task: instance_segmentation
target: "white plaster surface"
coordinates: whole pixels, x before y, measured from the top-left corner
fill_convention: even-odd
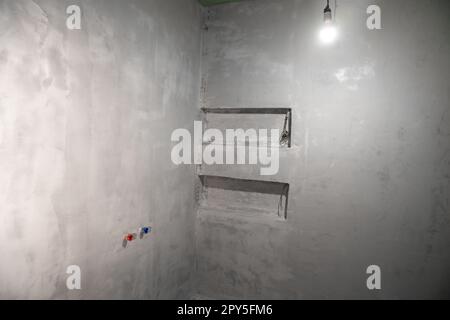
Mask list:
[[[203,208],[197,223],[197,277],[199,294],[208,297],[309,299],[314,298],[360,298],[364,299],[431,298],[450,298],[450,129],[449,72],[450,6],[448,1],[366,0],[338,0],[336,16],[340,36],[334,46],[324,47],[318,41],[318,33],[322,24],[324,2],[313,0],[258,0],[213,7],[205,17],[208,30],[204,31],[202,107],[293,107],[293,148],[281,153],[280,173],[271,180],[290,183],[288,221],[284,224],[265,224],[215,211],[206,215]],[[258,168],[244,168],[236,166],[202,167],[204,174],[258,178]],[[382,291],[369,291],[366,287],[366,268],[374,263],[382,269]],[[378,4],[382,11],[382,30],[371,31],[366,28],[366,9],[371,4]]]
[[[170,135],[175,128],[190,127],[197,115],[200,87],[200,8],[195,0],[113,1],[1,0],[0,8],[0,299],[120,299],[187,298],[192,290],[192,273],[194,264],[193,167],[175,167],[170,160]],[[66,287],[66,267],[75,264],[82,269],[82,290],[68,291]],[[126,249],[122,248],[122,235],[147,225],[153,225],[153,233],[145,239],[131,243]],[[82,30],[66,29],[66,8],[74,3],[82,9]]]

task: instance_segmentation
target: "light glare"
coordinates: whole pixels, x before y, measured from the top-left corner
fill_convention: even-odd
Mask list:
[[[337,36],[337,30],[335,26],[331,25],[325,25],[320,32],[319,36],[322,43],[325,44],[330,44],[334,42],[336,40]]]

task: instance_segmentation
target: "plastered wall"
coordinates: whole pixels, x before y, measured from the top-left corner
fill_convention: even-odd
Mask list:
[[[148,299],[201,297],[220,298],[370,298],[450,298],[449,203],[450,191],[449,26],[447,1],[361,1],[339,0],[336,17],[340,31],[339,41],[329,48],[319,45],[317,36],[322,23],[323,2],[314,0],[259,0],[216,6],[203,13],[195,0],[111,1],[0,0],[0,299]],[[194,186],[197,179],[193,167],[172,165],[170,135],[177,128],[192,128],[193,121],[199,118],[199,107],[293,108],[292,148],[280,150],[280,171],[276,176],[262,177],[258,166],[201,166],[202,174],[289,184],[287,221],[270,215],[261,220],[257,212],[230,215],[219,207],[214,210],[196,210]],[[382,270],[382,291],[368,291],[366,285],[366,267],[376,263]],[[382,10],[382,30],[370,31],[365,27],[368,4],[378,4]],[[66,26],[66,7],[73,4],[82,8],[82,30],[70,30]],[[77,264],[82,270],[81,290],[68,291],[66,267]],[[144,225],[152,225],[152,234],[123,247],[122,236]],[[213,204],[230,202],[215,189]],[[254,209],[252,196],[246,206]]]
[[[299,299],[328,298],[394,299],[399,298],[450,298],[450,292],[450,164],[449,37],[449,1],[337,1],[336,22],[339,28],[339,39],[333,46],[323,47],[318,41],[325,2],[313,0],[258,0],[213,7],[204,16],[207,27],[203,32],[202,108],[293,107],[293,148],[280,153],[280,172],[274,177],[260,177],[258,167],[232,166],[203,167],[204,172],[238,178],[267,179],[290,183],[288,217],[287,223],[275,221],[270,222],[217,212],[210,214],[199,212],[197,223],[197,281],[200,294],[208,297]],[[366,286],[366,267],[377,264],[382,270],[382,290],[369,291]],[[371,3],[381,7],[382,29],[371,31],[366,26],[366,9]]]
[[[191,126],[197,112],[200,87],[200,8],[196,0],[112,1],[1,0],[0,8],[0,299],[123,299],[186,298],[192,290],[191,276],[194,264],[193,171],[189,166],[175,167],[170,160],[170,134],[176,128]],[[69,30],[66,26],[66,7],[77,4],[82,10],[81,30]],[[66,267],[77,264],[81,269],[81,290],[69,291],[66,287]],[[123,248],[122,235],[147,225],[153,226],[152,234]]]

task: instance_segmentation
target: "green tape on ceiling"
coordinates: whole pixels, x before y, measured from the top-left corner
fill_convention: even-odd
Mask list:
[[[199,0],[200,4],[202,4],[204,6],[210,6],[222,4],[241,1],[243,0]]]

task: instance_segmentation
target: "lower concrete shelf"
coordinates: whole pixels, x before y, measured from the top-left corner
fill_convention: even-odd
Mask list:
[[[222,214],[252,218],[266,218],[280,220],[287,220],[287,212],[289,192],[289,184],[280,182],[240,179],[219,176],[205,175],[199,176],[199,212],[211,212],[215,214],[219,212]]]

